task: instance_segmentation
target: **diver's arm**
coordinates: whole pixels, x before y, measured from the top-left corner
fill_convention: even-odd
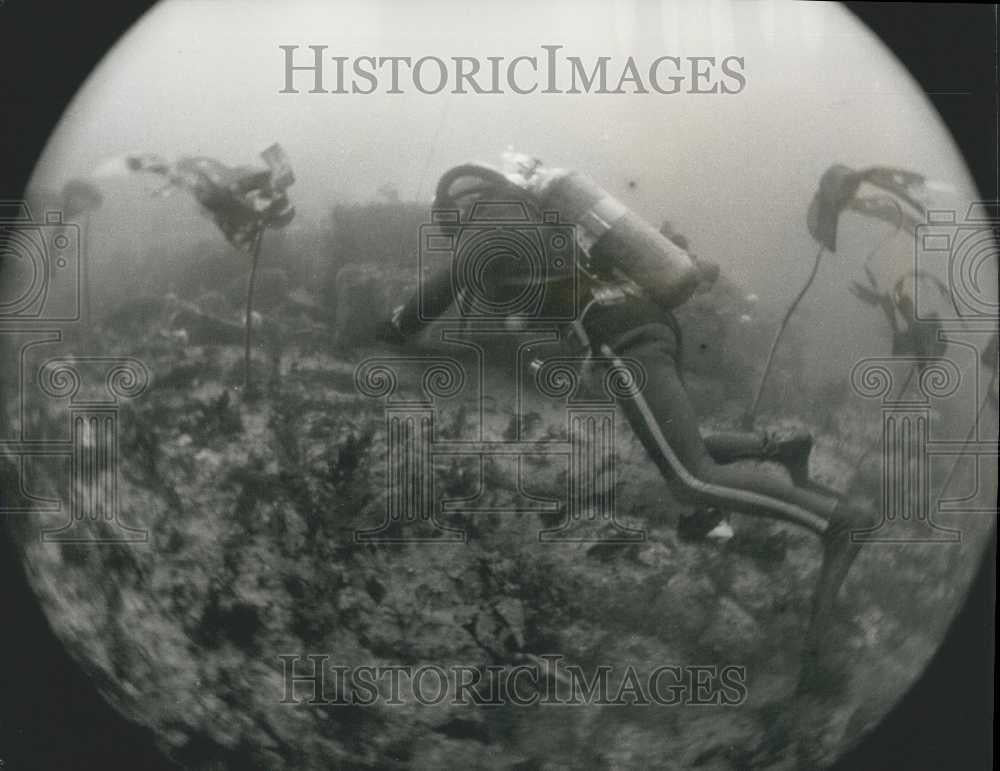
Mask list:
[[[425,325],[440,317],[454,301],[454,295],[452,279],[452,269],[450,265],[423,279],[420,289],[404,304],[394,309],[391,318],[387,323],[387,329],[382,330],[379,337],[390,342],[401,342],[419,333]]]

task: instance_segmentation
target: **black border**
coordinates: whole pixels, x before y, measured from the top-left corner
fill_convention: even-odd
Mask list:
[[[3,534],[0,552],[0,756],[5,769],[39,769],[143,768],[152,771],[171,768],[150,750],[148,733],[126,722],[104,702],[54,638]],[[145,2],[56,2],[52,0],[0,0],[0,197],[17,197],[24,187],[49,134],[75,92],[109,47],[153,3]],[[837,768],[884,769],[992,768],[996,560],[994,541],[961,614],[927,672],[869,740],[839,763]],[[997,198],[998,91],[997,86],[997,7],[992,5],[928,3],[847,3],[848,7],[888,45],[910,70],[944,118],[965,157],[983,197]]]
[[[996,578],[996,531],[962,610],[922,678],[859,749],[846,755],[836,767],[846,769],[989,769],[993,768]],[[998,5],[959,3],[848,3],[844,4],[871,29],[908,69],[942,116],[966,160],[982,199],[1000,199],[998,187],[998,153],[1000,97],[997,65]]]

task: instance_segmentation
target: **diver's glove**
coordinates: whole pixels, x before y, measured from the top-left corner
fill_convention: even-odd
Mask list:
[[[402,330],[401,319],[404,306],[400,305],[393,310],[391,316],[383,321],[378,327],[375,334],[376,340],[393,345],[401,345],[406,342],[407,336]]]

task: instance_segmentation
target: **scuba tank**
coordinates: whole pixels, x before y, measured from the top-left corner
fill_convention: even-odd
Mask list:
[[[584,174],[573,171],[556,170],[545,175],[535,187],[543,211],[557,211],[562,219],[577,226],[577,242],[588,258],[588,268],[600,274],[612,275],[619,271],[638,285],[657,303],[668,308],[676,307],[688,299],[698,285],[699,275],[693,260],[688,253],[668,239]]]
[[[583,257],[583,267],[586,272],[609,278],[621,278],[622,274],[643,289],[652,300],[666,308],[676,307],[688,299],[699,283],[699,273],[691,256],[602,188],[587,175],[571,170],[545,168],[536,158],[508,152],[504,156],[505,172],[480,164],[466,164],[446,172],[439,182],[436,199],[438,205],[451,200],[452,183],[461,178],[476,178],[479,183],[467,192],[517,198],[527,202],[537,215],[556,212],[560,222],[574,225],[577,244]]]

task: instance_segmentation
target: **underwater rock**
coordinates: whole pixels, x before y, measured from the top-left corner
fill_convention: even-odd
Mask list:
[[[122,408],[117,497],[122,524],[148,533],[148,541],[132,543],[44,542],[41,532],[65,525],[69,496],[85,491],[80,482],[69,488],[58,468],[35,467],[27,489],[35,496],[63,501],[63,510],[10,518],[29,579],[57,636],[121,713],[152,731],[163,750],[188,768],[207,769],[429,768],[463,762],[484,769],[509,768],[512,757],[524,767],[650,765],[672,752],[678,765],[742,769],[769,715],[792,693],[820,550],[812,536],[770,522],[733,517],[734,537],[726,544],[680,541],[674,528],[685,505],[675,500],[635,436],[622,424],[610,449],[619,464],[615,521],[567,521],[582,538],[604,537],[625,526],[642,532],[642,540],[625,543],[541,539],[540,532],[558,533],[565,509],[496,513],[512,501],[558,499],[566,485],[565,465],[540,457],[523,466],[458,457],[434,471],[439,490],[470,505],[447,516],[445,524],[465,531],[466,541],[369,544],[357,537],[385,524],[392,477],[400,471],[388,452],[386,404],[359,391],[354,365],[324,352],[285,351],[288,364],[255,399],[245,398],[227,377],[240,361],[239,346],[164,346],[149,334],[136,336],[132,350],[151,369],[152,387]],[[342,703],[333,667],[455,667],[471,673],[531,665],[553,654],[590,677],[602,666],[634,670],[641,681],[659,666],[746,666],[747,705],[735,708],[653,709],[590,703],[570,707],[418,703],[412,690],[389,704],[390,679],[379,680],[379,704]],[[932,547],[863,552],[844,592],[840,641],[857,661],[829,712],[831,731],[818,731],[814,720],[790,732],[827,737],[814,753],[825,762],[856,737],[843,730],[844,716],[877,691],[898,692],[932,654],[935,631],[924,628],[954,596],[927,595],[909,616],[898,609],[898,586],[950,583],[952,553]],[[467,438],[482,428],[485,441],[510,441],[514,410],[523,409],[532,439],[566,437],[566,411],[548,399],[515,404],[512,396],[482,405],[450,399],[435,427],[450,439]],[[339,342],[363,356],[367,327],[411,288],[411,278],[365,264],[341,270],[337,313]],[[184,303],[170,302],[192,337],[242,339],[242,327]],[[843,482],[859,452],[858,441],[819,443],[812,470],[821,477]],[[726,375],[691,375],[690,385],[717,398],[708,423],[724,425]],[[115,539],[118,522],[84,518],[72,525],[82,539]],[[54,436],[66,418],[59,405],[41,403],[42,421]],[[874,635],[858,619],[876,618],[894,634]],[[153,303],[154,329],[168,304]],[[905,660],[899,657],[901,635],[909,639]],[[527,695],[544,690],[544,676]]]
[[[741,661],[752,655],[762,640],[762,632],[754,617],[731,598],[723,596],[719,601],[711,622],[701,637],[700,642],[726,661]]]

